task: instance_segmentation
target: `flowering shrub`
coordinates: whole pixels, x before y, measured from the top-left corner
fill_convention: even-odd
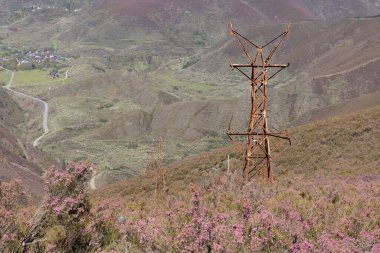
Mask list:
[[[114,226],[119,228],[119,237],[114,239],[118,245],[127,245],[136,251],[153,252],[299,252],[377,252],[380,239],[380,190],[377,184],[380,178],[376,175],[369,176],[365,175],[353,178],[327,177],[304,180],[294,179],[294,186],[287,181],[268,186],[268,182],[258,180],[250,183],[243,183],[239,175],[231,175],[227,178],[223,176],[204,187],[192,186],[191,191],[191,198],[179,195],[175,197],[164,195],[154,198],[146,199],[139,209],[132,204],[126,205],[119,196],[110,201],[119,203],[119,209],[115,208],[113,212],[126,214],[127,222],[121,225],[114,218]],[[321,180],[325,184],[318,184]]]
[[[75,252],[87,248],[91,237],[86,231],[86,226],[89,222],[90,202],[86,190],[87,186],[87,182],[92,173],[93,166],[90,162],[86,161],[75,164],[70,162],[64,170],[59,170],[54,167],[50,168],[45,175],[46,179],[46,195],[41,205],[30,222],[28,231],[22,242],[24,250],[37,251],[43,249],[47,252]]]
[[[94,166],[90,161],[76,163],[69,163],[65,169],[61,170],[51,167],[46,174],[46,196],[35,213],[33,208],[27,206],[30,202],[19,181],[13,181],[9,183],[0,182],[0,252],[90,252],[99,251],[105,246],[109,245],[111,241],[118,238],[118,233],[115,226],[109,224],[106,218],[107,212],[103,212],[99,217],[99,212],[106,209],[100,205],[96,208],[91,209],[90,201],[87,191],[87,183],[92,173]],[[111,210],[109,205],[107,209]]]
[[[314,252],[320,253],[337,252],[379,252],[380,246],[380,176],[376,173],[319,176],[291,175],[274,184],[258,178],[250,182],[244,182],[239,174],[222,174],[207,181],[202,185],[191,185],[188,191],[173,191],[154,194],[154,186],[141,193],[108,195],[98,198],[91,203],[87,190],[87,184],[93,166],[89,161],[76,164],[71,163],[62,171],[52,168],[46,173],[47,191],[45,199],[26,228],[26,221],[31,215],[23,210],[23,204],[28,201],[19,182],[4,183],[0,184],[1,252],[19,252],[23,246],[30,252],[199,252],[295,252],[299,253]]]
[[[49,225],[58,229],[48,231],[47,236],[48,248],[50,252],[61,251],[65,252],[69,251],[73,252],[88,245],[91,237],[85,230],[86,225],[89,221],[90,205],[88,195],[86,191],[87,187],[87,183],[92,174],[93,166],[90,162],[86,161],[77,164],[69,163],[64,171],[59,171],[53,167],[49,169],[46,175],[46,181],[47,195],[44,201],[43,206],[46,211],[49,218]]]
[[[7,250],[11,251],[15,251],[19,245],[20,238],[22,238],[24,228],[25,230],[26,222],[28,218],[28,213],[25,207],[30,201],[30,199],[27,195],[20,181],[15,180],[8,183],[6,182],[0,182],[0,252],[4,252]]]

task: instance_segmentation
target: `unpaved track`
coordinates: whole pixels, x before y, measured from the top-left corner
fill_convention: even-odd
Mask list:
[[[14,71],[9,70],[4,68],[0,66],[0,68],[1,68],[11,73],[11,77],[8,83],[4,88],[8,90],[19,96],[31,99],[43,104],[44,107],[43,122],[44,133],[33,142],[34,147],[38,146],[39,142],[49,133],[48,122],[47,124],[48,117],[49,107],[48,103],[42,100],[20,92],[16,91],[11,88],[13,83],[14,75],[15,75]],[[96,175],[94,175],[90,180],[89,185],[90,189],[95,190],[97,189],[96,184]],[[67,79],[68,77],[69,70],[65,71],[65,76],[63,80]],[[71,70],[73,66],[74,65],[69,69]]]
[[[96,176],[94,176],[90,179],[89,183],[90,189],[95,190],[97,189],[95,179]]]
[[[48,103],[42,100],[26,94],[13,90],[12,87],[13,82],[15,74],[14,71],[9,70],[4,68],[0,66],[0,68],[1,68],[11,73],[11,77],[8,82],[8,84],[4,88],[10,91],[16,95],[20,97],[22,97],[36,101],[44,106],[43,119],[43,123],[44,133],[33,142],[34,147],[38,146],[39,143],[43,137],[49,133],[48,122],[48,117],[49,107]],[[66,72],[66,76],[67,78],[67,74]]]
[[[37,147],[39,143],[49,132],[48,123],[48,119],[49,107],[48,103],[38,98],[19,92],[12,89],[13,82],[15,74],[15,72],[0,66],[0,68],[11,73],[11,77],[8,82],[4,89],[6,89],[14,93],[15,95],[33,100],[38,102],[42,104],[44,108],[43,115],[43,125],[44,133],[36,139],[33,142],[33,147]],[[68,79],[68,76],[69,72],[73,67],[73,66],[72,62],[68,59],[66,59],[67,61],[71,63],[71,67],[65,73],[65,75],[63,79],[57,80],[58,81],[62,81]]]
[[[94,176],[90,179],[90,189],[92,190],[96,190],[97,189],[96,186],[95,178],[96,180],[96,175]]]
[[[16,95],[22,97],[30,99],[38,102],[43,104],[44,108],[43,119],[43,124],[44,132],[41,136],[34,140],[33,145],[34,147],[38,146],[39,142],[49,133],[48,122],[47,124],[48,117],[49,107],[48,103],[42,100],[26,94],[13,90],[12,87],[13,82],[15,74],[14,71],[9,70],[4,68],[0,66],[0,68],[5,70],[11,73],[11,77],[8,82],[8,83],[4,88],[10,91]],[[94,175],[90,180],[89,185],[90,189],[95,190],[97,189],[95,179],[96,179],[96,175]],[[65,72],[65,77],[61,80],[64,80],[68,78],[69,69]],[[73,65],[72,67],[70,69],[72,69]]]
[[[94,174],[96,175],[92,176],[89,182],[89,186],[91,190],[95,190],[98,189],[96,185],[96,179],[99,175],[100,177],[103,172],[100,172],[97,176],[96,171]]]
[[[347,69],[345,69],[341,71],[330,74],[319,76],[314,76],[313,79],[316,79],[327,78],[339,75],[343,75],[353,71],[364,67],[372,63],[380,60],[380,57],[375,57],[377,58],[374,58],[365,62],[361,63],[360,64]]]

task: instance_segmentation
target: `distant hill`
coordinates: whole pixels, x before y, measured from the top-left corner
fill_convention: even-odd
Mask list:
[[[380,27],[380,18],[369,18],[367,19],[347,19],[335,21],[303,22],[293,24],[291,32],[283,46],[271,61],[275,63],[290,63],[290,67],[270,84],[270,99],[271,119],[275,124],[286,125],[301,117],[308,118],[311,111],[334,105],[338,105],[352,99],[377,92],[380,88],[378,78],[380,74],[378,66],[380,62],[380,35],[378,31]],[[197,62],[189,68],[180,73],[183,78],[187,78],[212,80],[227,87],[234,85],[237,86],[241,80],[234,72],[230,71],[227,63],[247,62],[236,41],[232,38],[226,41],[221,42],[213,48],[209,54],[205,51],[204,55],[200,54]],[[245,35],[261,44],[270,39],[272,35],[279,33],[284,26],[277,26],[273,25],[242,31]]]

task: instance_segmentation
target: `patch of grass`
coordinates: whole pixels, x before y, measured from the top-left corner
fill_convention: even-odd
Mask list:
[[[159,33],[157,32],[143,33],[145,32],[131,32],[129,33],[128,34],[128,38],[124,39],[120,39],[123,41],[133,42],[142,43],[147,43],[147,44],[156,42],[161,41],[165,38]]]
[[[127,146],[128,149],[137,149],[138,148],[138,144],[133,142],[131,144],[130,142]]]
[[[190,67],[199,61],[199,59],[197,58],[191,57],[191,58],[184,62],[183,65],[183,69],[187,69],[186,68]]]
[[[114,104],[110,102],[108,103],[107,103],[98,107],[97,109],[100,110],[107,109],[113,107],[114,105]]]
[[[9,72],[4,70],[0,70],[0,85],[5,86],[8,82],[11,76],[11,74]]]
[[[343,84],[341,80],[337,80],[337,82],[333,85],[328,86],[327,88],[327,92],[331,98],[331,102],[332,104],[336,104],[339,103],[340,99],[339,96],[342,89],[342,84]]]
[[[53,80],[49,76],[49,71],[47,70],[28,70],[24,71],[17,71],[15,72],[14,85],[18,85],[22,84],[27,85],[31,85],[43,83],[47,83]]]
[[[38,95],[40,90],[44,86],[50,86],[67,85],[72,83],[74,79],[70,78],[65,79],[65,72],[70,68],[66,67],[65,68],[59,69],[60,77],[61,78],[51,79],[48,75],[50,71],[48,70],[34,70],[16,71],[14,81],[12,85],[22,87],[32,87],[38,89],[35,91],[29,91],[29,95]]]
[[[184,80],[180,80],[170,74],[162,74],[157,77],[164,83],[164,85],[171,87],[173,89],[186,88],[184,89],[199,91],[209,91],[215,89],[214,85],[193,82]]]
[[[143,71],[149,69],[149,64],[148,66],[145,62],[138,60],[136,61],[134,61],[132,65],[133,69],[137,71]]]
[[[98,120],[102,123],[106,123],[109,121],[105,118],[101,118]]]
[[[315,178],[315,175],[340,178],[344,176],[351,177],[368,173],[378,173],[377,166],[380,156],[378,152],[380,142],[378,125],[380,117],[380,107],[375,107],[343,116],[298,127],[289,131],[293,142],[292,146],[280,145],[281,140],[272,139],[274,171],[279,183],[286,184],[287,179],[296,180],[296,175],[304,177]],[[231,171],[240,171],[244,162],[244,143],[215,150],[168,165],[166,172],[167,186],[171,185],[175,192],[191,182],[203,182],[209,176],[215,177],[215,174],[208,174],[209,169],[219,164],[226,166],[227,155],[230,156]],[[298,188],[298,196],[305,201],[317,198],[310,193],[309,188]],[[141,189],[141,178],[148,177],[146,185],[154,185],[152,177],[144,174],[128,182],[136,181],[136,189]],[[332,194],[329,199],[330,203],[341,203],[342,195]],[[353,138],[347,137],[350,133],[359,129],[364,135]],[[115,192],[120,192],[121,187],[125,187],[126,182],[114,186]],[[183,158],[190,156],[194,150],[183,151]],[[324,142],[331,136],[336,136],[336,142]],[[209,140],[205,145],[213,145],[218,143],[214,140]],[[181,149],[182,145],[176,144],[173,148]],[[206,171],[199,176],[196,171]],[[167,150],[170,143],[166,143],[165,150]],[[294,197],[294,190],[290,193]],[[343,135],[338,134],[345,131]],[[369,152],[369,142],[371,146]],[[359,161],[362,157],[363,161]]]

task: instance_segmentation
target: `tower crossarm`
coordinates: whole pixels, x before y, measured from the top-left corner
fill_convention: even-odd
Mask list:
[[[240,132],[228,131],[227,134],[230,138],[232,141],[232,137],[230,136],[267,136],[279,138],[289,140],[289,141],[291,145],[291,140],[289,136],[288,135],[287,131],[279,132],[262,133],[254,132],[251,133],[247,132]]]
[[[231,68],[264,68],[262,67],[271,68],[285,68],[289,67],[290,64],[288,63],[286,64],[270,64],[266,65],[248,64],[230,64]]]
[[[280,47],[287,36],[290,30],[291,25],[289,22],[286,31],[281,34],[277,37],[268,43],[264,46],[263,47],[263,48],[266,47],[277,40],[280,39],[279,41],[271,51],[265,60],[266,63],[268,63],[278,49]]]

